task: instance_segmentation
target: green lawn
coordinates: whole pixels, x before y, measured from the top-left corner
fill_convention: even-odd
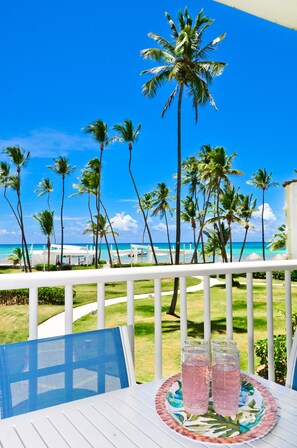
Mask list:
[[[135,301],[135,328],[136,372],[138,381],[146,381],[154,379],[154,305],[153,298]],[[163,325],[163,375],[168,376],[180,371],[180,363],[179,340],[180,336],[179,325],[179,320],[166,314],[171,297],[162,297]],[[247,331],[246,286],[242,284],[238,287],[233,287],[233,315],[234,335],[241,352],[241,369],[247,369]],[[224,337],[226,322],[225,287],[220,285],[211,288],[211,298],[212,338]],[[203,337],[203,291],[188,294],[188,335],[196,337]],[[264,286],[256,285],[254,289],[254,309],[255,341],[266,337],[266,294]],[[285,320],[280,310],[285,311],[284,288],[277,286],[273,289],[274,297],[274,324],[275,334],[285,333]],[[126,324],[126,304],[121,304],[106,308],[106,325],[110,326]],[[79,321],[75,323],[75,331],[83,331],[96,328],[96,315],[92,314],[86,316]],[[293,292],[293,308],[297,310],[297,293]]]
[[[16,305],[10,306],[0,305],[0,343],[8,343],[15,342],[27,339],[28,335],[28,305]],[[74,300],[74,307],[93,302],[97,300],[96,285],[90,284],[84,285],[77,285],[73,288],[76,292]],[[55,305],[39,305],[38,310],[38,321],[40,323],[57,314],[64,311],[64,307]],[[106,299],[118,297],[126,296],[126,282],[112,282],[106,284]],[[153,293],[154,284],[153,280],[135,281],[135,294],[148,293]],[[170,291],[173,287],[173,279],[164,279],[162,282],[163,291]],[[187,284],[190,286],[201,283],[199,279],[189,278]],[[21,270],[11,270],[14,272],[21,272]]]

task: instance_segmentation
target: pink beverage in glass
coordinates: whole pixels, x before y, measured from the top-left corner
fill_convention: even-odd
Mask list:
[[[241,387],[241,376],[239,362],[239,350],[234,347],[220,346],[222,347],[213,347],[212,362],[212,392],[215,412],[220,415],[227,416],[235,415],[238,411],[239,396]]]
[[[196,340],[195,343],[187,344],[182,351],[182,384],[183,400],[185,409],[188,413],[196,415],[202,415],[206,413],[208,409],[209,399],[210,368],[209,347],[207,342],[200,340],[201,341]]]

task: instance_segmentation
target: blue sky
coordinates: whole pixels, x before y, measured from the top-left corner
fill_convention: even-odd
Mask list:
[[[40,179],[50,176],[55,184],[51,201],[58,220],[61,190],[61,179],[47,168],[58,155],[65,155],[76,169],[66,181],[67,196],[73,193],[72,185],[89,159],[99,155],[98,148],[89,136],[82,134],[81,129],[92,121],[99,118],[108,123],[111,132],[112,125],[128,118],[136,124],[142,123],[141,135],[133,150],[133,171],[141,194],[153,190],[158,182],[165,182],[174,190],[173,175],[176,171],[176,102],[162,120],[161,111],[169,92],[168,88],[161,89],[156,99],[145,99],[140,88],[146,79],[138,74],[149,65],[140,58],[140,50],[154,45],[147,33],[152,31],[169,38],[170,32],[163,12],[168,11],[174,19],[178,10],[186,5],[183,1],[153,0],[145,4],[134,0],[102,2],[97,0],[73,1],[11,0],[0,5],[0,99],[0,149],[17,144],[27,151],[31,150],[31,158],[23,173],[23,202],[28,242],[45,242],[31,214],[46,208],[46,198],[38,198],[33,192]],[[241,187],[243,194],[252,193],[260,199],[260,192],[245,183],[259,167],[273,172],[273,180],[280,183],[293,178],[297,168],[296,153],[296,61],[297,33],[211,1],[189,0],[187,4],[192,15],[196,15],[203,6],[206,14],[216,20],[209,30],[208,41],[226,31],[227,36],[212,58],[229,63],[222,75],[215,80],[211,90],[218,107],[218,113],[210,105],[200,109],[196,126],[190,100],[186,99],[183,106],[183,158],[194,155],[204,143],[225,147],[228,154],[237,153],[234,166],[245,173],[244,177],[234,179],[234,184]],[[102,198],[120,233],[120,242],[140,241],[143,225],[137,210],[135,196],[128,172],[128,148],[117,143],[106,149],[103,162]],[[89,238],[82,235],[88,215],[85,197],[68,198],[65,205],[65,242],[89,242]],[[284,188],[278,187],[268,191],[266,197],[266,237],[270,238],[276,226],[284,222]],[[20,233],[0,190],[0,243],[20,243]],[[154,242],[166,240],[166,234],[157,217],[151,221]],[[254,221],[256,228],[250,235],[250,240],[259,241],[260,219],[256,216]],[[182,241],[192,241],[192,231],[184,225]],[[233,238],[238,241],[242,240],[243,231],[237,228]],[[174,235],[174,221],[170,227]]]

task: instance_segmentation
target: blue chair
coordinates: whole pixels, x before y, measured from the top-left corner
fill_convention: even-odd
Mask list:
[[[130,331],[130,339],[132,327],[117,327],[106,329],[72,334],[51,338],[32,340],[4,345],[0,345],[0,400],[1,418],[6,418],[89,396],[127,387],[135,384],[134,370],[128,331]]]
[[[286,382],[286,386],[291,388],[295,390],[297,390],[297,332],[296,330],[289,358],[288,363]]]

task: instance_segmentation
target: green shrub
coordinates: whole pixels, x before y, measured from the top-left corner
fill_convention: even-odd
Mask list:
[[[286,335],[274,335],[274,355],[275,377],[276,382],[280,384],[285,384],[286,380],[287,368],[287,356],[286,339]],[[256,342],[255,347],[255,351],[256,355],[260,358],[260,364],[257,369],[257,373],[261,376],[267,379],[268,377],[268,342],[267,337],[266,339],[262,339]],[[294,335],[297,327],[297,313],[292,313],[292,331]],[[285,316],[284,312],[281,313]]]
[[[39,304],[64,305],[64,288],[60,287],[42,287],[38,289],[38,300]],[[14,290],[0,290],[0,304],[9,305],[23,305],[29,303],[29,289],[16,289]],[[73,291],[74,298],[77,292]]]
[[[36,264],[35,267],[36,270],[39,271],[44,271],[45,268],[45,271],[48,271],[48,266],[47,264],[43,265],[45,264]],[[57,269],[56,265],[52,264],[49,265],[49,270],[52,271],[56,271]]]

